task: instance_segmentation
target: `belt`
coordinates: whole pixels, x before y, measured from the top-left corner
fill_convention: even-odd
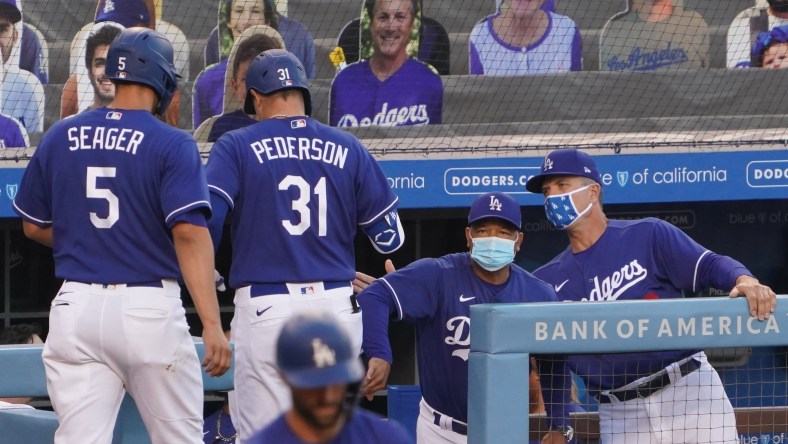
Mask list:
[[[433,411],[434,419],[434,424],[444,429],[446,425],[441,425],[441,419],[445,417],[447,420],[452,419],[448,425],[450,430],[456,433],[467,436],[467,425],[453,419],[445,415],[440,414],[436,411]]]
[[[611,391],[609,395],[599,393],[597,398],[600,403],[610,403],[612,397],[616,398],[619,402],[623,402],[639,398],[643,399],[648,397],[669,385],[671,381],[668,372],[663,372],[661,376],[653,378],[634,388],[617,391]],[[693,358],[679,365],[679,370],[682,378],[683,377],[699,369],[701,364],[697,359]]]
[[[141,287],[145,287],[164,288],[161,280],[153,281],[142,282],[121,284],[116,284],[94,283],[89,283],[71,280],[67,280],[66,282],[72,282],[87,285],[100,285],[105,288],[116,285],[124,285],[128,288]]]
[[[284,283],[264,283],[260,284],[250,284],[250,298],[280,294],[289,294],[288,284]],[[322,282],[324,290],[330,290],[347,287],[351,287],[350,281],[324,281]],[[310,283],[304,283],[303,285],[302,294],[309,294],[308,289],[310,287]]]

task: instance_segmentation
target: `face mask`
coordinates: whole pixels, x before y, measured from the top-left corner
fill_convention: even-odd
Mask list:
[[[572,199],[572,195],[590,187],[592,185],[588,185],[565,194],[555,195],[547,197],[545,201],[545,211],[547,218],[557,229],[562,230],[567,228],[590,210],[593,203],[589,203],[588,207],[581,212],[578,212]]]
[[[515,254],[515,241],[501,238],[493,235],[492,237],[472,238],[472,244],[471,257],[479,266],[488,271],[496,271],[513,262]]]
[[[776,12],[780,13],[784,13],[788,12],[788,1],[786,0],[768,0],[768,2],[771,8]]]

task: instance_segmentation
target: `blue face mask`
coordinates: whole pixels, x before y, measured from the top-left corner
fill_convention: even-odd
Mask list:
[[[547,218],[557,229],[562,230],[566,229],[592,208],[592,202],[582,212],[578,212],[572,199],[572,195],[590,187],[591,185],[586,186],[564,194],[550,196],[545,199],[545,211]]]
[[[515,254],[515,241],[501,238],[496,236],[490,237],[472,238],[472,244],[471,257],[479,266],[488,271],[496,271],[513,262]]]

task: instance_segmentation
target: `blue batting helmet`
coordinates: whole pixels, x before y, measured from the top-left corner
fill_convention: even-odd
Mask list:
[[[159,103],[155,111],[158,114],[164,114],[177,88],[177,81],[178,75],[173,65],[173,48],[170,42],[161,34],[148,28],[134,27],[123,30],[115,39],[109,47],[105,71],[106,77],[116,82],[127,82],[143,84],[153,89],[159,98]]]
[[[293,387],[306,389],[322,387],[335,384],[351,384],[361,380],[364,372],[360,359],[354,351],[350,337],[331,313],[310,311],[296,314],[285,323],[278,338],[276,350],[277,354],[277,364],[285,380]]]
[[[305,111],[306,115],[311,115],[312,107],[307,77],[303,65],[295,55],[283,49],[271,49],[261,53],[253,59],[249,66],[246,76],[247,89],[243,111],[250,115],[255,113],[253,98],[251,93],[252,89],[264,94],[269,94],[280,90],[296,88],[301,90],[304,97]]]

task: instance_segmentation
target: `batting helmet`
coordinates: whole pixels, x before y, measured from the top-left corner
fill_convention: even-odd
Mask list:
[[[251,93],[252,89],[264,94],[269,94],[280,90],[296,88],[303,92],[306,115],[311,115],[312,107],[307,77],[303,66],[296,56],[283,49],[271,49],[261,53],[252,60],[248,69],[246,76],[247,91],[243,111],[250,115],[255,113],[253,98]]]
[[[294,387],[307,389],[322,387],[335,384],[351,384],[361,380],[364,372],[360,359],[354,351],[350,337],[333,315],[323,312],[304,312],[295,315],[284,324],[277,342],[277,364],[285,380]]]
[[[106,77],[116,82],[127,82],[143,84],[153,89],[159,98],[159,103],[155,111],[158,114],[164,114],[177,88],[177,81],[178,75],[173,65],[173,47],[166,37],[155,31],[146,28],[134,27],[123,30],[115,39],[109,47],[105,71]]]

